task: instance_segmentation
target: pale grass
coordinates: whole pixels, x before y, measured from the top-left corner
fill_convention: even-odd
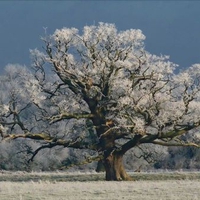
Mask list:
[[[200,182],[197,180],[178,180],[156,181],[150,180],[152,181],[144,181],[122,182],[107,182],[103,181],[81,182],[63,182],[41,181],[35,182],[31,181],[27,182],[0,182],[0,200],[123,200],[121,199],[128,200],[196,200],[200,199]]]

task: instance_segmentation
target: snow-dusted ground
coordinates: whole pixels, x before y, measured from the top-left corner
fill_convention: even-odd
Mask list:
[[[122,182],[106,182],[102,181],[92,182],[51,182],[47,181],[31,182],[0,182],[0,199],[3,200],[123,200],[121,199],[128,200],[198,200],[200,197],[200,182],[197,180],[181,180],[177,181],[171,180],[166,181],[144,181]]]
[[[72,173],[60,172],[39,172],[41,173],[35,172],[30,173],[24,172],[14,172],[0,171],[0,200],[120,200],[124,199],[125,200],[200,200],[200,172],[185,172],[181,171],[173,172],[153,172],[131,173],[136,181],[124,182],[108,182],[104,181],[104,174],[98,174],[94,172],[89,172],[85,173],[81,172]]]

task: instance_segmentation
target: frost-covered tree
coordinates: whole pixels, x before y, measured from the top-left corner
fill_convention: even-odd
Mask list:
[[[191,138],[186,136],[200,124],[200,64],[194,65],[186,70],[176,74],[177,65],[169,61],[169,57],[152,55],[144,49],[145,37],[141,31],[132,29],[118,32],[114,24],[100,23],[96,26],[85,26],[81,32],[74,28],[65,28],[55,31],[53,35],[43,37],[44,51],[32,50],[31,55],[33,59],[34,73],[27,72],[25,68],[20,72],[11,70],[8,74],[10,87],[16,88],[8,97],[1,99],[1,127],[4,139],[11,139],[26,138],[39,141],[40,146],[32,152],[31,161],[42,149],[58,147],[81,149],[82,155],[86,162],[101,160],[104,165],[106,173],[106,180],[126,180],[130,179],[123,166],[123,155],[132,148],[149,144],[168,146],[192,146],[199,147],[198,133]],[[11,76],[16,76],[15,80]]]

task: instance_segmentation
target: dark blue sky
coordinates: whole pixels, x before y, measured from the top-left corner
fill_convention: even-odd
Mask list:
[[[0,1],[0,72],[7,63],[16,63],[30,65],[29,50],[37,47],[41,48],[43,44],[40,38],[44,33],[43,27],[48,27],[48,33],[51,34],[55,29],[65,27],[75,27],[81,30],[84,25],[91,25],[103,22],[115,23],[119,30],[123,30],[132,28],[141,29],[146,36],[146,49],[150,52],[158,55],[163,54],[170,55],[172,61],[185,68],[195,63],[200,63],[200,1],[123,1],[101,1],[97,0],[89,1],[85,0],[79,1],[21,1],[11,1]]]

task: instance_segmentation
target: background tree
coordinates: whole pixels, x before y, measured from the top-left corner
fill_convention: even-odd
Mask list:
[[[135,147],[153,144],[168,146],[190,146],[199,147],[198,133],[189,139],[184,136],[200,124],[199,84],[200,66],[197,64],[178,74],[174,72],[177,66],[168,60],[169,56],[155,56],[145,50],[143,42],[145,38],[141,31],[132,29],[118,32],[114,24],[100,23],[98,26],[85,26],[80,34],[76,28],[65,28],[55,31],[53,35],[43,37],[44,47],[44,53],[36,49],[31,51],[34,73],[22,71],[18,77],[19,72],[10,72],[19,82],[12,85],[20,90],[10,94],[9,98],[2,99],[1,119],[2,131],[4,139],[10,139],[27,138],[37,141],[38,147],[31,153],[30,162],[41,150],[62,147],[67,148],[80,149],[86,162],[102,160],[106,171],[106,180],[131,180],[124,168],[123,157],[125,153]]]

